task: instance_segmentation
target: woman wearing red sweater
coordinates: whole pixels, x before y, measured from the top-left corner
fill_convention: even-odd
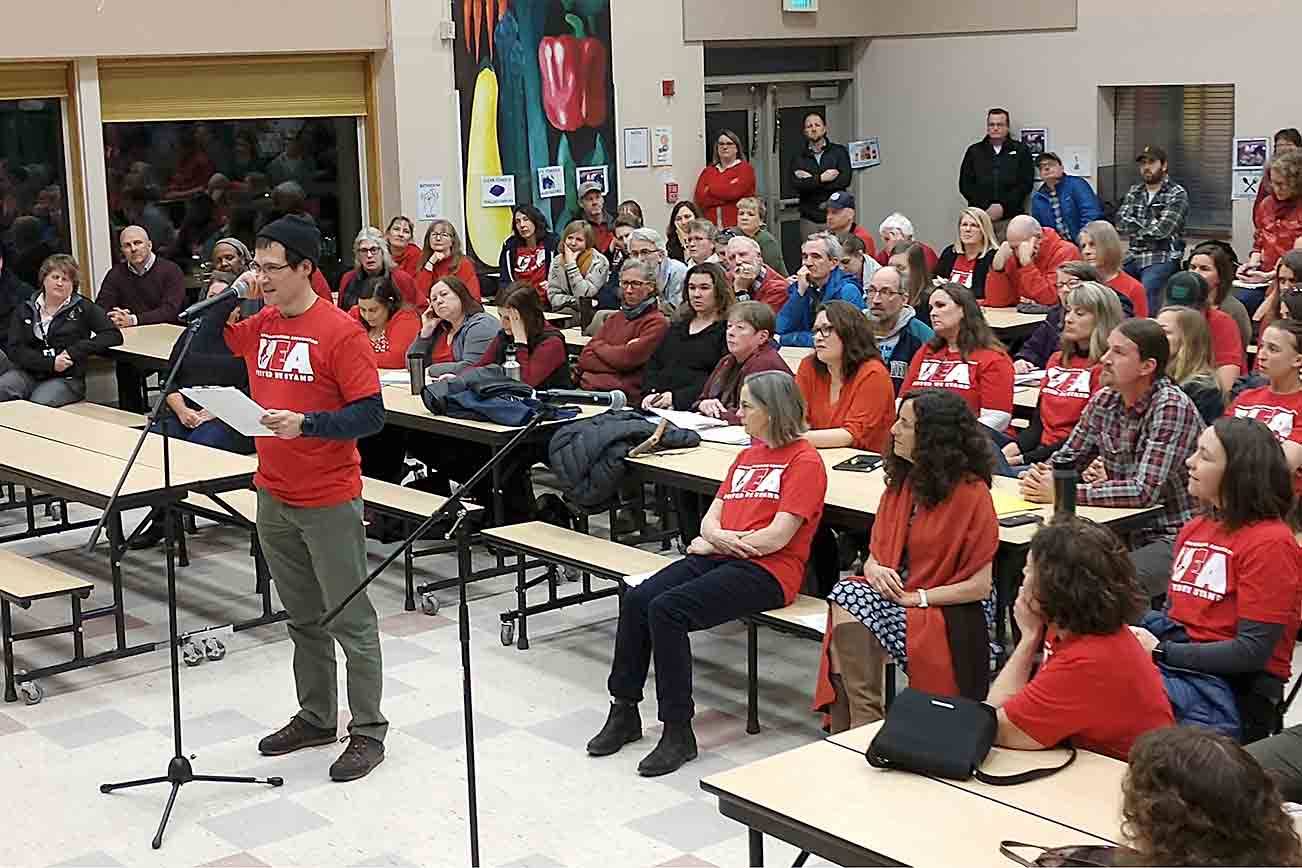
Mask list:
[[[737,204],[740,199],[756,195],[756,177],[752,166],[745,158],[739,137],[735,132],[726,129],[719,132],[716,144],[714,161],[703,169],[698,179],[693,198],[705,217],[721,228],[736,227],[738,222]]]
[[[375,355],[377,366],[382,369],[401,369],[405,367],[407,349],[420,330],[420,319],[416,312],[404,304],[403,298],[390,278],[361,280],[358,287],[361,293],[357,304],[348,312],[367,333]],[[391,482],[398,482],[403,476],[405,429],[387,425],[379,433],[358,440],[363,475]]]
[[[414,225],[410,219],[399,214],[391,220],[386,231],[386,239],[390,254],[398,268],[414,279],[420,267],[421,247],[412,243],[414,238]]]
[[[1123,246],[1115,227],[1106,220],[1091,221],[1082,229],[1078,239],[1083,260],[1095,268],[1105,284],[1131,301],[1134,317],[1145,318],[1150,315],[1146,291],[1140,282],[1125,272],[1122,266]]]
[[[363,291],[361,283],[369,279],[382,278],[391,282],[406,304],[415,306],[417,299],[417,293],[412,277],[398,268],[391,256],[384,236],[374,227],[365,227],[356,236],[353,248],[356,267],[343,274],[340,280],[338,306],[346,311],[354,307]]]
[[[579,389],[588,390],[619,390],[624,392],[631,407],[641,404],[643,370],[668,330],[669,322],[657,305],[656,269],[641,260],[626,259],[620,271],[619,282],[622,303],[620,310],[606,317],[597,333],[584,348],[577,361]]]
[[[439,219],[432,222],[426,233],[422,248],[421,258],[415,279],[415,287],[419,296],[417,306],[423,309],[428,303],[429,292],[432,286],[445,276],[456,276],[465,284],[474,298],[478,300],[482,298],[480,286],[475,268],[469,257],[464,254],[462,244],[455,226],[447,220]]]

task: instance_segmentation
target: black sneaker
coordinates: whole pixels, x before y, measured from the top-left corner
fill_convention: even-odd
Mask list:
[[[333,728],[317,728],[296,715],[287,725],[276,732],[263,738],[257,748],[262,755],[272,756],[287,754],[303,748],[326,745],[336,741],[337,731]]]
[[[660,776],[674,772],[687,762],[698,757],[698,751],[696,741],[690,722],[674,724],[665,723],[660,741],[655,749],[640,762],[638,768],[639,774],[646,777]]]
[[[151,513],[148,519],[148,526],[143,529],[132,539],[127,543],[127,547],[132,550],[146,550],[155,547],[161,543],[166,535],[164,524],[161,514]]]
[[[608,718],[602,729],[587,745],[587,753],[592,756],[605,756],[613,754],[620,750],[624,745],[641,739],[643,735],[639,711],[636,704],[616,701],[612,702]]]
[[[348,745],[340,756],[331,766],[329,772],[332,780],[338,782],[346,782],[364,777],[383,761],[385,754],[384,745],[378,740],[363,735],[352,735],[347,737]]]

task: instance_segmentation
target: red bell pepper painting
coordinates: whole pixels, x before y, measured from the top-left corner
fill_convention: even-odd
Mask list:
[[[575,28],[575,34],[546,37],[541,40],[538,59],[542,78],[544,105],[548,121],[556,130],[573,131],[585,126],[598,128],[606,121],[607,86],[606,47],[598,39],[585,36],[581,19],[574,15],[567,15],[565,20]]]

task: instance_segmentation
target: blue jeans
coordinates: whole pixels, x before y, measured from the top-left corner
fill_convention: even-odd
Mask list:
[[[169,414],[154,425],[155,433],[162,433],[164,427],[168,436],[196,444],[242,454],[250,454],[254,452],[254,445],[252,439],[241,434],[219,420],[215,419],[204,422],[192,429],[186,427],[173,415]]]
[[[1123,267],[1125,272],[1141,282],[1145,288],[1150,316],[1155,316],[1162,306],[1165,296],[1165,289],[1167,281],[1179,269],[1179,263],[1174,261],[1157,263],[1141,269],[1134,259],[1125,263]]]

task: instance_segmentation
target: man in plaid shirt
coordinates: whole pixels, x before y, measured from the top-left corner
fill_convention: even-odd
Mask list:
[[[1151,599],[1164,595],[1172,571],[1173,545],[1177,533],[1194,514],[1194,501],[1188,490],[1187,460],[1194,451],[1204,423],[1190,398],[1164,374],[1170,351],[1163,329],[1152,319],[1126,320],[1109,335],[1108,349],[1102,358],[1102,388],[1091,398],[1070,437],[1051,458],[1051,463],[1087,468],[1077,489],[1077,502],[1082,505],[1124,508],[1157,508],[1150,521],[1130,534],[1131,557],[1142,586]],[[1031,502],[1052,503],[1055,495],[1052,466],[1037,463],[1021,479],[1022,496]],[[1102,471],[1090,463],[1100,458]]]
[[[1170,180],[1167,173],[1167,154],[1163,148],[1148,145],[1136,157],[1143,182],[1131,187],[1116,214],[1115,226],[1118,232],[1130,240],[1123,269],[1145,286],[1150,311],[1159,311],[1165,282],[1179,267],[1185,246],[1183,235],[1189,204],[1187,190]]]

